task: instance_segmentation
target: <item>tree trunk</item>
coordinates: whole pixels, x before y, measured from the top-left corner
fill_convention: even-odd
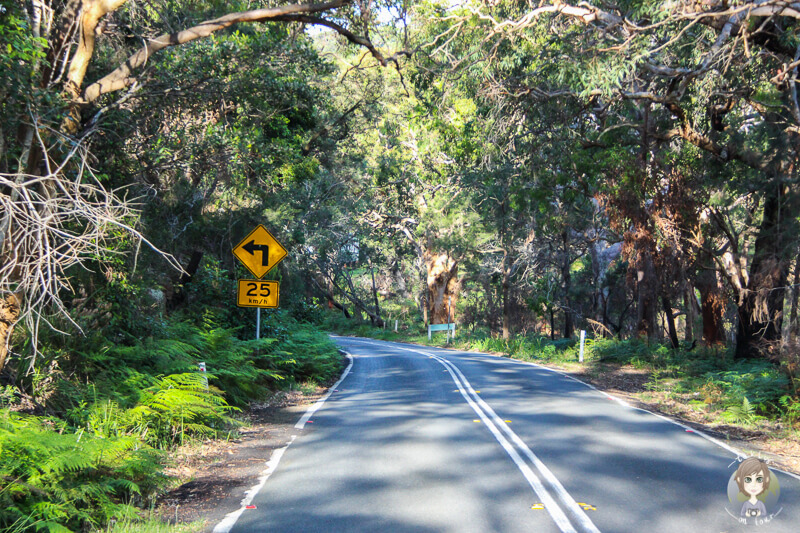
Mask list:
[[[677,349],[680,346],[675,323],[671,300],[666,294],[662,294],[662,301],[668,333],[671,345],[673,349]]]
[[[800,294],[800,286],[798,285],[800,282],[800,257],[795,259],[795,262],[791,301],[791,306],[789,326],[789,340],[792,344],[797,340],[800,329],[800,325],[798,323],[798,297]]]
[[[657,282],[655,270],[649,248],[637,251],[636,265],[637,283],[637,313],[636,332],[637,336],[642,337],[653,338],[656,333],[657,301]]]
[[[495,323],[495,318],[494,305],[495,305],[490,277],[484,276],[481,282],[486,300],[484,310],[484,315],[486,317],[486,323],[491,333],[496,332]]]
[[[697,313],[697,309],[696,298],[694,292],[694,288],[691,283],[687,283],[685,292],[684,293],[684,304],[686,311],[686,324],[684,341],[690,342],[694,340],[694,330]]]
[[[600,283],[601,279],[601,266],[599,260],[599,255],[597,252],[598,243],[592,243],[589,248],[592,270],[592,280],[593,290],[591,315],[593,319],[599,322],[603,323],[601,307],[601,287]]]
[[[573,316],[570,296],[571,286],[571,275],[568,254],[562,267],[562,274],[564,285],[565,303],[564,307],[565,319],[563,335],[564,338],[572,338],[574,331]]]
[[[703,328],[703,341],[706,346],[715,346],[724,345],[725,339],[724,323],[725,305],[726,301],[715,271],[704,270],[696,277],[695,284],[700,293],[701,301],[701,308]]]
[[[374,272],[374,267],[370,262],[370,268],[372,283],[372,291],[374,300],[375,314],[378,317],[380,317],[380,312],[378,296],[375,279]]]
[[[351,316],[346,307],[336,301],[332,293],[332,288],[327,289],[323,288],[317,280],[313,276],[311,273],[308,273],[308,278],[328,302],[329,308],[336,308],[342,311],[345,318],[349,319]],[[329,286],[332,287],[332,283],[328,282]]]
[[[458,262],[446,253],[432,253],[426,250],[425,261],[427,268],[427,283],[428,311],[431,324],[437,324],[448,323],[449,305],[455,305],[458,295],[459,285],[457,276]]]
[[[427,282],[421,274],[419,289],[418,303],[420,311],[422,315],[423,323],[426,328],[429,324],[428,305],[427,295],[428,291],[427,286]]]
[[[572,338],[574,331],[572,307],[570,296],[571,288],[571,268],[569,240],[569,233],[565,228],[561,235],[563,247],[563,256],[561,259],[561,272],[563,281],[564,295],[564,308],[565,318],[563,334],[564,338]]]
[[[10,343],[10,338],[20,314],[20,304],[17,296],[13,294],[7,294],[4,299],[0,299],[0,373],[3,369],[7,361]]]
[[[788,275],[788,262],[782,255],[782,224],[785,218],[782,202],[786,192],[784,185],[778,184],[768,187],[764,204],[764,213],[758,236],[755,242],[754,253],[747,287],[738,307],[738,322],[736,358],[769,357],[777,352],[781,339],[784,300]]]
[[[173,289],[172,294],[167,300],[167,308],[171,310],[177,309],[186,299],[186,295],[185,286],[191,282],[198,269],[204,253],[200,251],[193,251],[190,257],[189,263],[184,271],[181,275],[176,285]]]

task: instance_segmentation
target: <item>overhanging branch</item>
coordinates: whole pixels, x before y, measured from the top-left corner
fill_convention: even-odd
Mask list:
[[[152,54],[169,47],[179,45],[210,36],[214,32],[242,23],[281,20],[285,21],[294,20],[301,21],[301,17],[311,14],[325,12],[347,5],[352,0],[334,0],[329,2],[319,3],[297,4],[233,13],[212,20],[206,21],[191,28],[177,32],[162,35],[148,41],[144,47],[130,57],[116,69],[97,81],[87,86],[81,96],[79,103],[87,104],[93,102],[103,95],[128,87],[134,82],[133,72],[145,65]],[[376,58],[385,66],[387,60],[368,39],[356,35],[338,24],[313,17],[308,17],[310,22],[327,26],[347,37],[351,42],[367,47]]]

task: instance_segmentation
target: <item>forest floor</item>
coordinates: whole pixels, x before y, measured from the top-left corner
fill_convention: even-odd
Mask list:
[[[246,416],[246,426],[240,429],[237,438],[229,440],[212,440],[180,447],[173,455],[173,462],[167,474],[183,482],[160,499],[156,513],[172,523],[198,523],[198,532],[209,533],[228,513],[238,509],[245,492],[257,484],[273,451],[286,446],[294,432],[294,425],[310,404],[324,395],[325,389],[319,387],[314,393],[305,396],[298,391],[277,393],[269,402],[252,406]],[[797,432],[773,423],[764,423],[757,428],[710,424],[705,415],[690,408],[683,399],[667,393],[648,390],[646,386],[651,377],[646,370],[620,365],[584,366],[576,364],[544,365],[564,372],[637,407],[659,413],[705,433],[749,455],[758,456],[774,467],[800,475],[800,439]]]

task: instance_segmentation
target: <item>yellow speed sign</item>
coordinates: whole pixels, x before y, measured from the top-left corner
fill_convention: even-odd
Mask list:
[[[279,300],[279,282],[275,281],[247,280],[238,280],[237,305],[241,307],[277,308]]]

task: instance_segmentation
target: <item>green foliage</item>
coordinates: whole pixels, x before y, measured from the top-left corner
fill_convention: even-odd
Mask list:
[[[796,424],[800,419],[800,401],[796,396],[788,395],[783,395],[779,400],[782,417],[791,424]]]
[[[235,314],[187,312],[160,318],[160,325],[141,340],[102,329],[72,345],[58,337],[46,336],[42,344],[43,355],[31,375],[23,377],[18,385],[28,388],[36,399],[62,418],[42,419],[0,410],[0,507],[0,527],[15,531],[65,531],[104,527],[113,518],[130,530],[159,531],[159,526],[150,523],[138,524],[136,505],[150,503],[167,479],[162,473],[163,451],[190,440],[226,435],[240,425],[233,415],[250,401],[262,399],[278,388],[306,386],[331,381],[341,370],[341,357],[327,336],[310,325],[299,323],[282,311],[268,314],[262,329],[267,337],[257,341],[240,339],[242,328],[225,327],[219,324]],[[3,404],[14,404],[14,390],[5,386],[0,397]],[[201,361],[207,364],[208,374],[197,371]],[[222,283],[226,276],[221,275],[208,283]],[[134,284],[130,290],[141,292]]]
[[[762,418],[756,414],[756,410],[747,397],[744,397],[741,404],[735,404],[728,407],[722,414],[723,419],[729,422],[740,424],[751,424]]]
[[[38,86],[37,72],[44,60],[47,43],[45,39],[34,37],[22,4],[18,2],[3,2],[0,6],[0,78],[4,81],[0,86],[0,172],[6,172],[12,169],[13,158],[19,157],[19,146],[14,143],[8,143],[4,136],[14,135],[22,122],[28,120],[28,113],[42,104],[46,104],[49,99],[54,107],[56,117],[42,117],[46,119],[56,118],[61,102],[60,96],[48,95]]]
[[[136,513],[130,503],[149,499],[165,480],[161,472],[161,455],[131,436],[110,437],[93,435],[83,430],[73,431],[58,422],[14,413],[4,408],[0,414],[0,527],[13,531],[38,531],[59,532],[102,526],[110,519],[132,516]]]
[[[192,373],[176,374],[157,379],[154,385],[142,391],[142,399],[139,404],[125,413],[125,426],[136,432],[142,440],[155,444],[171,446],[177,444],[183,444],[185,438],[193,436],[213,437],[219,429],[224,429],[234,426],[236,422],[227,415],[232,409],[222,397],[222,391],[215,387],[208,385],[206,380],[214,379],[212,375],[205,376],[197,372]]]
[[[116,521],[114,525],[107,528],[107,533],[195,533],[203,528],[203,521],[187,524],[173,524],[166,522],[159,518],[143,518],[135,517]]]
[[[775,416],[784,413],[789,420],[796,411],[795,404],[790,393],[791,381],[781,367],[765,360],[733,360],[725,356],[724,352],[699,348],[691,352],[670,349],[662,345],[652,345],[633,339],[624,341],[606,341],[596,342],[591,349],[600,361],[627,364],[656,371],[659,378],[674,378],[673,385],[675,392],[689,392],[702,391],[710,403],[716,403],[726,411],[722,414],[725,420],[742,423],[751,423],[758,420],[756,413]]]

